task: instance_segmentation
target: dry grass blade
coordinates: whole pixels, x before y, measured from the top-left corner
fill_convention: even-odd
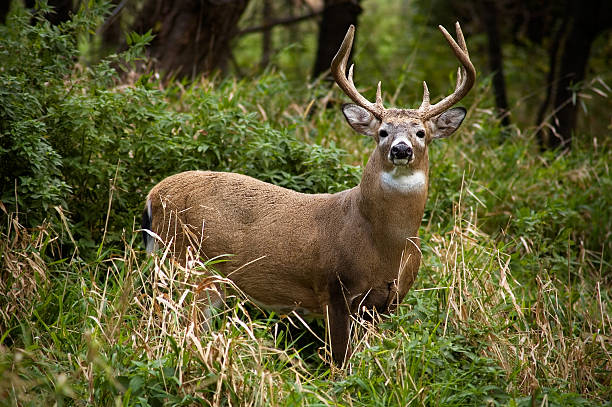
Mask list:
[[[8,214],[3,206],[2,209],[6,217],[6,228],[0,233],[0,251],[1,255],[0,274],[0,291],[2,295],[0,302],[0,332],[4,332],[11,326],[10,321],[21,319],[24,315],[28,315],[32,302],[36,302],[39,297],[38,288],[48,283],[48,277],[47,264],[41,256],[41,252],[48,247],[53,251],[57,238],[54,234],[48,222],[30,231],[20,224],[14,214]]]
[[[432,237],[433,252],[442,260],[444,268],[442,274],[449,274],[451,282],[448,286],[448,301],[445,324],[445,333],[448,326],[469,336],[472,329],[486,330],[489,341],[485,354],[498,361],[510,377],[515,375],[519,378],[510,389],[529,394],[543,386],[553,386],[559,381],[571,383],[571,390],[583,394],[599,391],[600,386],[610,384],[610,377],[605,378],[606,372],[612,371],[612,340],[605,332],[612,332],[609,316],[609,305],[598,301],[583,305],[571,299],[571,286],[544,272],[536,276],[536,293],[528,292],[512,276],[510,266],[510,256],[496,249],[494,241],[476,227],[475,212],[467,211],[460,199],[455,208],[455,226],[449,235]],[[576,289],[588,298],[601,298],[599,282],[587,285],[584,279]],[[568,331],[568,321],[570,328],[574,323],[580,331],[576,334]],[[470,183],[464,179],[461,196]],[[525,244],[526,239],[516,238]],[[526,308],[525,303],[533,304]]]

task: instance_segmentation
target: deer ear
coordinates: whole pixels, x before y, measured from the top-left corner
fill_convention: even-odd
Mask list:
[[[347,121],[352,128],[359,133],[374,137],[376,134],[376,130],[381,121],[374,116],[374,115],[364,108],[354,104],[343,104],[342,109],[343,113]]]
[[[461,124],[465,117],[466,113],[466,109],[462,107],[455,107],[457,108],[452,108],[444,112],[438,116],[432,119],[433,128],[432,137],[434,139],[447,137],[454,133]]]

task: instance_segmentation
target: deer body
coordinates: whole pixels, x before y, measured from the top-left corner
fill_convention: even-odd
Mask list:
[[[169,177],[156,186],[148,195],[152,214],[169,214],[165,216],[152,216],[152,228],[166,243],[174,238],[173,251],[176,257],[184,256],[188,245],[200,245],[188,239],[180,229],[187,227],[201,239],[202,254],[209,258],[229,253],[234,255],[227,261],[219,264],[222,273],[230,277],[238,287],[259,303],[273,309],[301,309],[311,314],[324,316],[326,304],[330,302],[328,286],[339,279],[342,283],[348,300],[373,289],[384,291],[386,303],[390,284],[398,279],[400,257],[406,246],[414,260],[410,262],[418,268],[420,256],[416,237],[424,206],[425,189],[417,194],[408,194],[402,199],[416,199],[422,201],[420,213],[410,216],[391,205],[387,209],[379,207],[382,199],[372,200],[372,196],[364,197],[361,185],[349,190],[334,194],[303,194],[259,181],[241,174],[198,171],[192,171]],[[402,279],[402,293],[406,292],[413,279]],[[384,196],[383,185],[372,185],[372,189]],[[386,223],[390,218],[396,221],[391,231]],[[179,210],[179,223],[172,217]],[[414,239],[408,246],[405,240],[410,238]],[[180,198],[180,205],[176,203],[175,197]],[[386,304],[379,304],[381,312]],[[399,199],[390,195],[387,199]]]
[[[352,189],[334,194],[303,194],[266,183],[241,174],[199,171],[190,171],[168,177],[153,188],[149,194],[143,215],[143,229],[153,231],[166,244],[170,244],[173,256],[185,264],[190,250],[207,259],[226,254],[233,254],[229,260],[218,265],[221,273],[231,279],[237,287],[261,305],[279,311],[297,310],[327,319],[333,359],[341,364],[349,354],[350,316],[364,308],[385,312],[400,302],[415,281],[421,258],[418,231],[423,215],[427,196],[429,167],[427,147],[430,141],[453,134],[465,116],[465,108],[448,108],[457,101],[456,95],[470,89],[475,74],[469,58],[458,55],[468,51],[458,27],[459,46],[443,31],[468,73],[459,74],[455,96],[430,107],[426,85],[423,105],[417,110],[383,108],[379,85],[376,104],[369,103],[354,88],[350,67],[348,82],[344,72],[353,37],[352,27],[332,63],[332,70],[338,84],[356,103],[343,105],[343,113],[353,129],[374,139],[377,144],[364,170],[360,184]],[[152,238],[145,233],[147,249],[152,250]]]

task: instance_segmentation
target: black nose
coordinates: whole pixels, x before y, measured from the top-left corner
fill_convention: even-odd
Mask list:
[[[412,148],[405,143],[401,142],[391,148],[391,158],[394,159],[408,159],[408,160],[412,158],[413,152]]]

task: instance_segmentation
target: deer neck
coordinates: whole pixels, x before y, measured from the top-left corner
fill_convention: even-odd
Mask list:
[[[386,245],[397,245],[403,248],[406,238],[416,237],[424,212],[428,189],[428,163],[426,159],[416,165],[410,166],[397,166],[386,168],[380,163],[377,156],[372,156],[368,162],[364,171],[360,185],[356,192],[358,207],[362,215],[370,225],[374,241],[385,242]]]

